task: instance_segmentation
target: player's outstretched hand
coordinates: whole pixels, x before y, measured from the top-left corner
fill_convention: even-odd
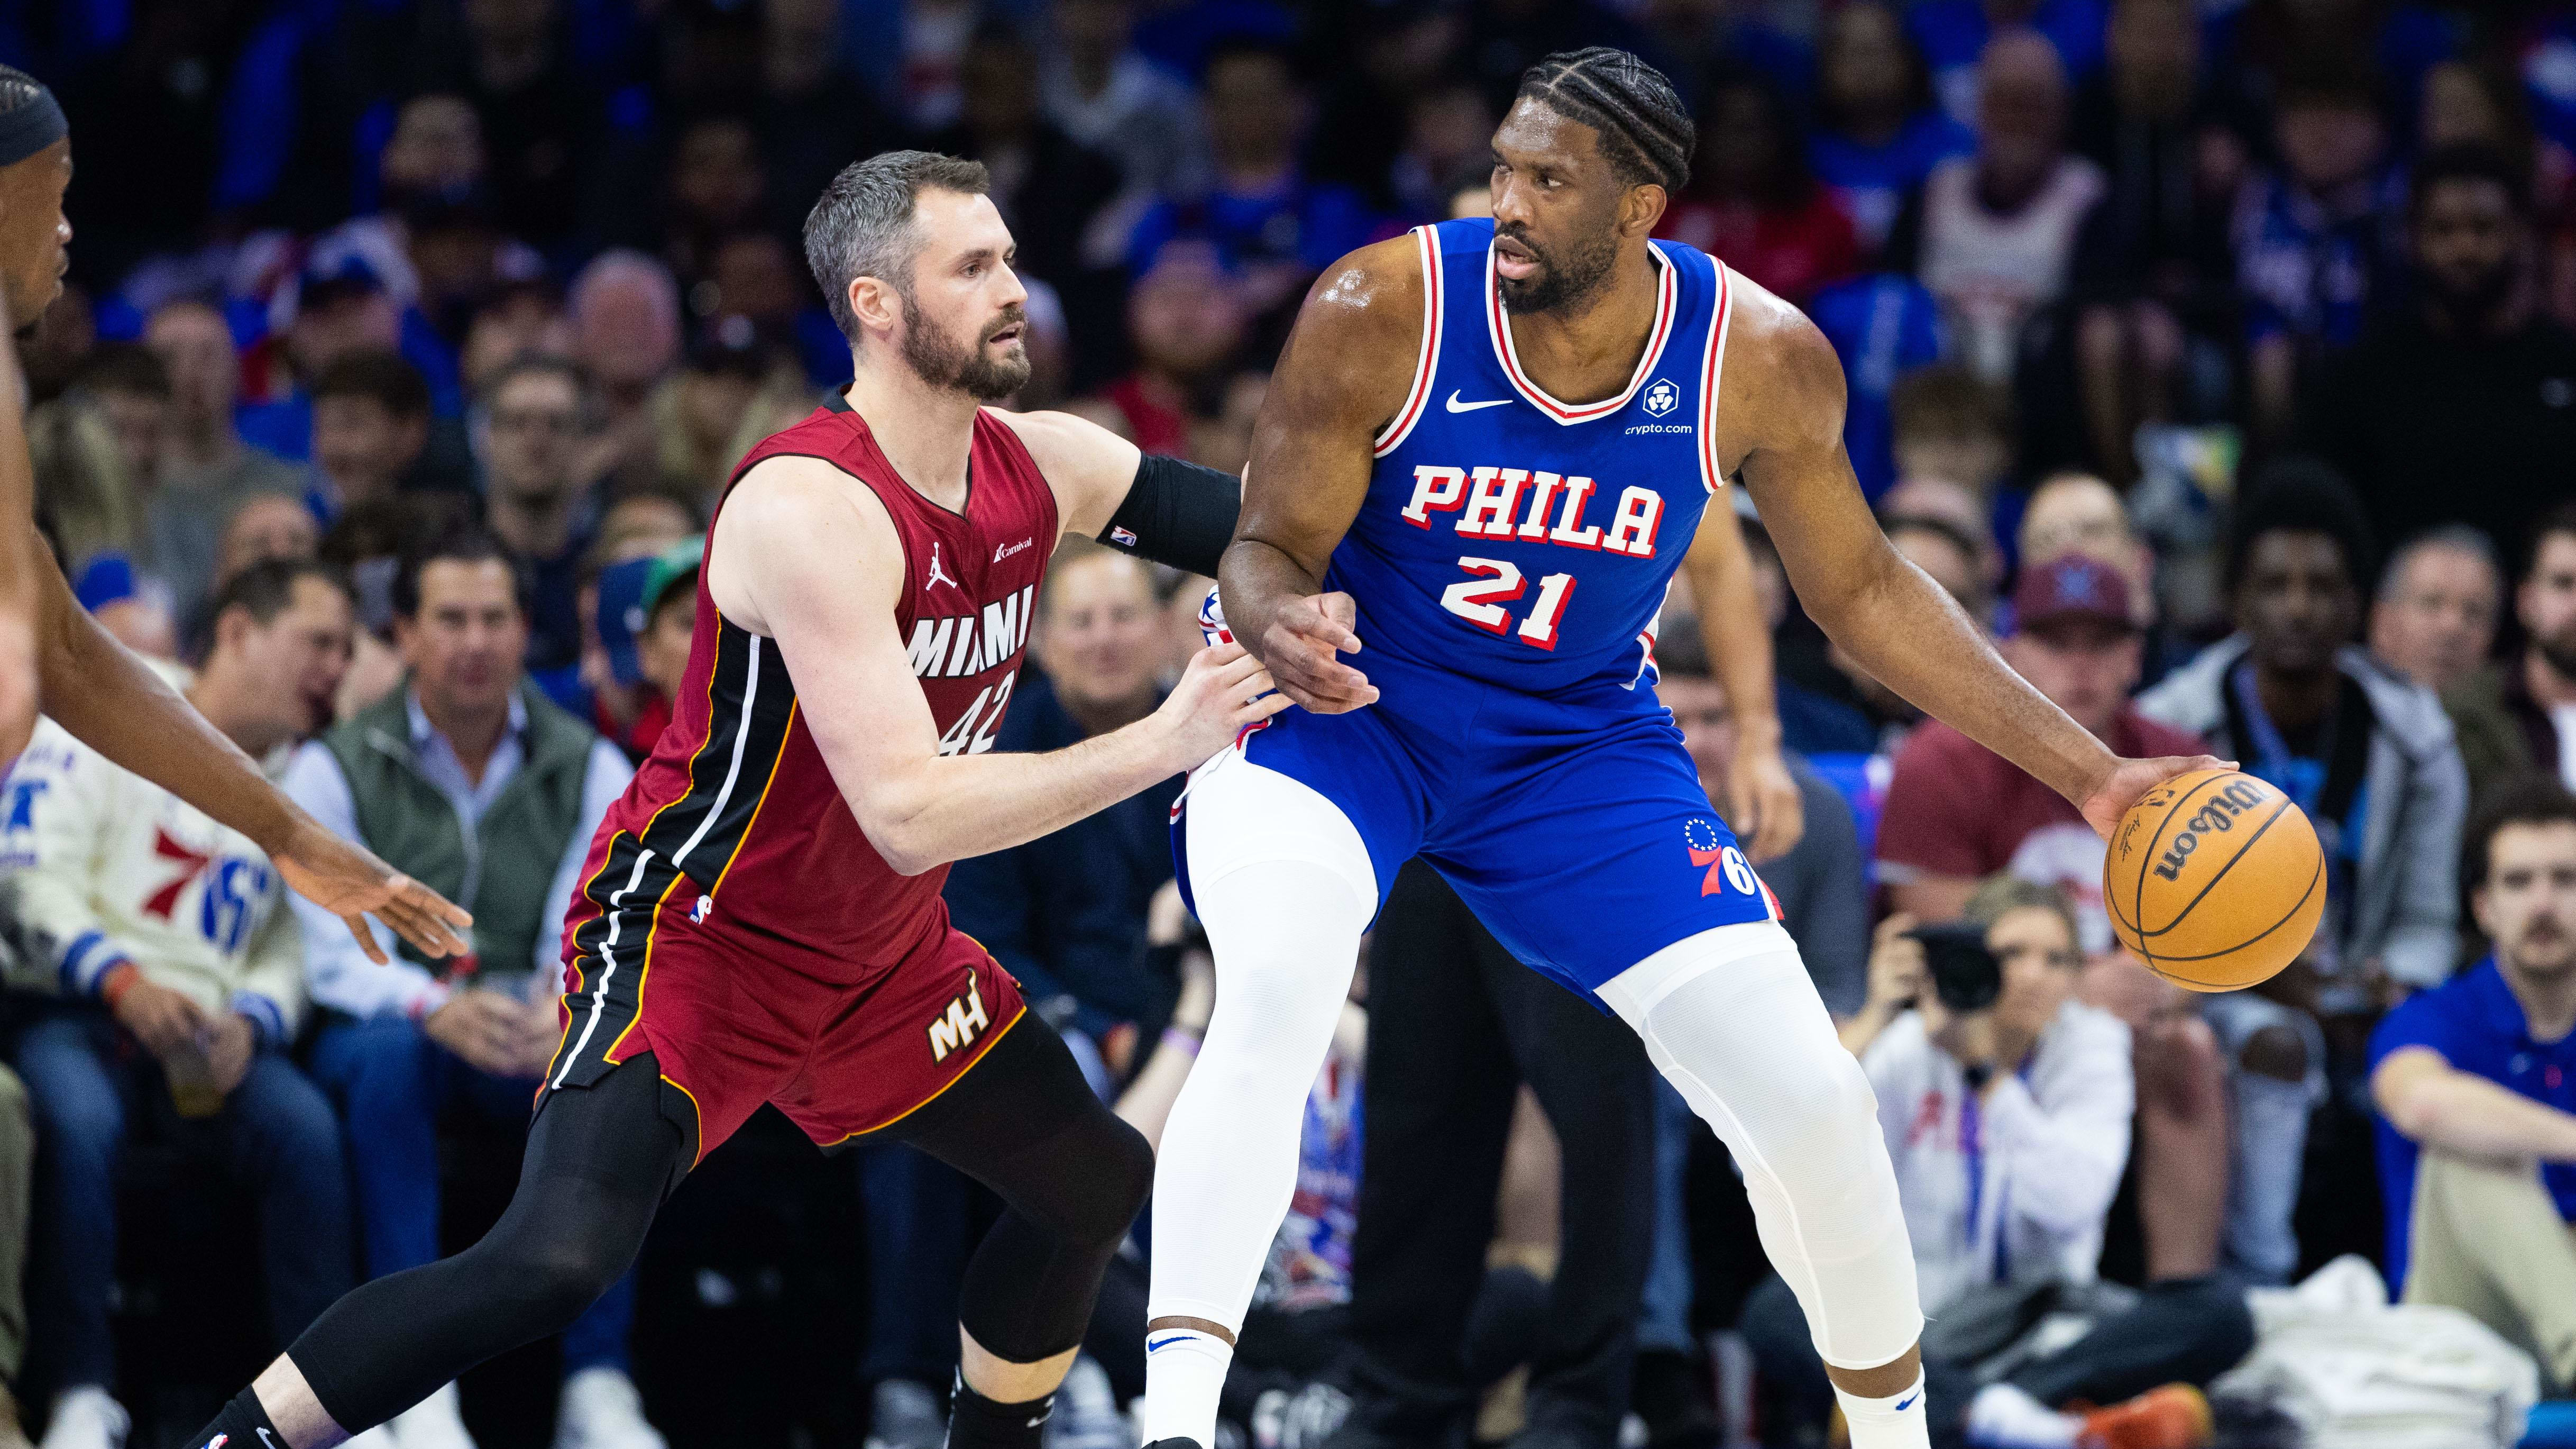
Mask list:
[[[1275,689],[1272,674],[1238,643],[1212,645],[1191,658],[1179,683],[1156,712],[1168,735],[1175,770],[1193,769],[1233,743],[1243,730],[1285,710],[1292,700]]]
[[[273,857],[287,886],[342,918],[370,959],[382,965],[387,959],[363,918],[372,913],[422,953],[435,957],[465,955],[472,947],[462,932],[472,924],[471,915],[436,892],[393,869],[369,851],[334,834],[308,818],[300,822],[288,845]]]
[[[1261,654],[1282,692],[1297,704],[1320,714],[1347,712],[1377,701],[1378,692],[1361,671],[1338,660],[1338,653],[1357,653],[1363,646],[1351,627],[1356,618],[1356,601],[1347,593],[1335,592],[1299,599],[1277,610],[1263,632]]]
[[[2120,760],[2103,782],[2078,805],[2086,820],[2106,840],[2110,839],[2123,816],[2149,789],[2169,778],[2201,770],[2238,768],[2235,763],[2204,754],[2190,757],[2164,757]]]

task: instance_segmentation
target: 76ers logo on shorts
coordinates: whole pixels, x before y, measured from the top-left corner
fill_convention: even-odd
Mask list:
[[[1695,817],[1686,822],[1684,832],[1691,865],[1708,868],[1699,893],[1703,896],[1717,895],[1729,887],[1748,895],[1761,895],[1762,889],[1749,863],[1738,848],[1732,845],[1721,845],[1720,833],[1709,820]]]

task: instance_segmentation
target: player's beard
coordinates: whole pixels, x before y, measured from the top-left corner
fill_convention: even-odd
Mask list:
[[[1019,304],[1009,307],[980,333],[971,347],[960,345],[922,313],[909,295],[902,297],[906,323],[903,351],[906,360],[922,381],[935,389],[959,391],[985,403],[1009,398],[1027,383],[1033,369],[1023,344],[1018,354],[995,360],[987,351],[993,336],[1008,327],[1019,325],[1025,338],[1026,316]]]
[[[1512,313],[1529,315],[1578,310],[1604,287],[1616,258],[1616,237],[1605,230],[1596,240],[1576,245],[1560,255],[1540,245],[1524,228],[1505,224],[1497,232],[1528,250],[1541,269],[1536,276],[1517,280],[1497,275],[1496,280],[1503,305]]]

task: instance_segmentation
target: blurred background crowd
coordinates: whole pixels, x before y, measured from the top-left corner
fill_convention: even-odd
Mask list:
[[[2065,802],[1847,665],[1802,612],[1758,519],[1738,500],[1777,645],[1777,716],[1807,802],[1805,838],[1762,870],[1879,1095],[1934,1324],[1939,1433],[1984,1444],[2208,1443],[2161,1383],[2211,1384],[2225,1443],[2509,1444],[2576,1383],[2576,488],[2576,7],[2536,0],[0,0],[0,55],[56,88],[73,124],[72,285],[23,339],[41,517],[81,598],[313,811],[476,911],[476,954],[461,964],[368,963],[336,921],[284,900],[258,851],[47,728],[1,789],[0,1379],[49,1449],[163,1442],[200,1419],[339,1291],[470,1242],[508,1197],[530,1085],[554,1048],[556,931],[592,826],[666,722],[688,651],[703,530],[736,457],[850,375],[799,251],[803,212],[841,165],[904,144],[981,159],[1018,242],[1036,371],[1014,406],[1074,409],[1156,451],[1239,470],[1275,355],[1307,283],[1348,248],[1483,206],[1489,135],[1529,62],[1583,44],[1628,47],[1671,74],[1701,128],[1696,169],[1660,226],[1805,308],[1844,361],[1851,463],[1889,533],[2054,701],[2124,754],[2217,752],[2298,798],[2328,848],[2327,921],[2303,961],[2260,993],[2194,998],[2123,959],[2101,910],[2101,844]],[[1724,1153],[1609,1020],[1521,969],[1418,867],[1397,886],[1308,1117],[1301,1179],[1228,1392],[1229,1431],[1256,1449],[1828,1443],[1830,1397]],[[822,1158],[765,1114],[680,1189],[635,1274],[563,1340],[497,1361],[393,1429],[404,1447],[939,1444],[958,1274],[992,1200],[900,1146]],[[1042,841],[956,867],[948,899],[1150,1138],[1187,1073],[1216,988],[1163,839],[1175,781]],[[1207,583],[1075,544],[1056,560],[1001,749],[1054,749],[1150,712],[1192,648]],[[1142,1385],[1143,1224],[1049,1433],[1060,1449],[1133,1449],[1120,1408]],[[1663,618],[1661,692],[1721,799],[1737,719],[1678,591]],[[1944,1004],[1914,926],[1965,919],[2002,967],[1998,999]]]

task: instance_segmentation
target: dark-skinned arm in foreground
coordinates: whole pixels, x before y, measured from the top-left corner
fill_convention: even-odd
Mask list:
[[[34,526],[34,481],[24,413],[25,392],[14,346],[5,340],[13,327],[4,296],[0,299],[0,399],[0,762],[14,760],[28,745],[40,706],[40,669],[37,645],[45,607],[40,576],[55,571],[49,552]]]
[[[1423,324],[1423,280],[1415,241],[1402,236],[1350,253],[1312,288],[1276,368],[1256,426],[1240,521],[1218,575],[1228,626],[1266,665],[1280,690],[1316,713],[1342,713],[1374,702],[1378,693],[1361,671],[1338,657],[1359,651],[1355,603],[1348,594],[1321,592],[1326,565],[1363,503],[1374,466],[1373,439],[1407,396]]]
[[[1782,756],[1771,633],[1732,496],[1722,492],[1709,501],[1681,568],[1689,581],[1712,673],[1724,687],[1736,740],[1721,811],[1756,864],[1786,855],[1805,833],[1803,797]]]
[[[341,916],[373,960],[386,959],[362,917],[375,914],[415,947],[432,956],[463,954],[471,945],[460,933],[471,921],[466,912],[354,844],[333,835],[276,790],[249,758],[162,679],[117,642],[78,603],[32,526],[33,471],[20,400],[24,391],[14,348],[0,345],[0,539],[13,539],[30,563],[17,574],[32,594],[35,675],[44,712],[99,753],[248,837],[273,858],[287,886]]]
[[[1792,306],[1738,276],[1729,339],[1728,397],[1718,419],[1720,461],[1749,487],[1803,607],[1853,660],[1904,698],[2015,764],[2077,805],[2089,823],[2107,839],[2129,805],[2154,784],[2181,772],[2222,764],[2208,756],[2123,760],[2008,667],[1950,595],[1890,546],[1857,486],[1841,441],[1846,393],[1839,361],[1819,330]]]

